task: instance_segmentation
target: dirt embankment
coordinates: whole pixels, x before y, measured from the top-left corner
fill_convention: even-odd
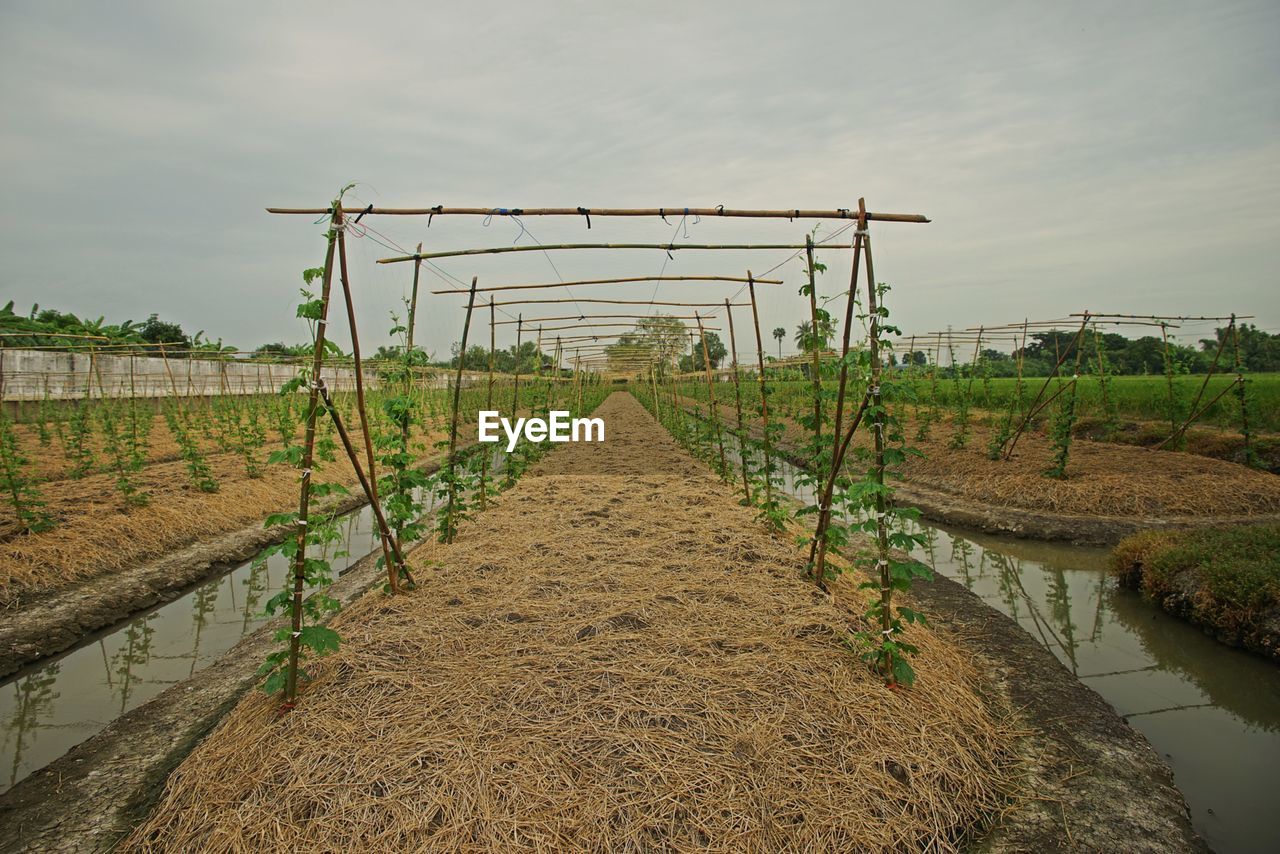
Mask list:
[[[1128,537],[1118,544],[1112,554],[1112,570],[1123,586],[1141,590],[1145,596],[1167,612],[1202,628],[1205,632],[1226,645],[1246,649],[1280,664],[1280,525],[1225,528],[1202,531],[1151,531]]]

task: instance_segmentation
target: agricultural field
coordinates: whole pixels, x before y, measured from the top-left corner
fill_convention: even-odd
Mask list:
[[[1135,833],[1163,848],[1194,848],[1199,841],[1169,767],[1108,702],[1140,702],[1126,716],[1162,716],[1165,692],[1213,696],[1189,707],[1240,708],[1238,694],[1198,676],[1228,650],[1199,647],[1194,667],[1153,660],[1099,549],[1130,535],[1170,538],[1242,525],[1246,553],[1280,522],[1280,482],[1267,466],[1277,374],[1123,376],[1069,372],[1014,378],[890,359],[894,300],[872,276],[868,217],[922,224],[919,215],[861,213],[849,243],[745,245],[805,259],[810,329],[835,323],[816,298],[817,250],[852,249],[854,287],[823,302],[844,301],[846,348],[801,332],[792,359],[766,360],[757,288],[785,284],[763,275],[656,276],[483,286],[454,279],[428,296],[460,309],[449,359],[436,360],[414,345],[424,261],[556,249],[677,248],[661,244],[531,244],[411,253],[364,225],[339,195],[327,209],[284,209],[324,222],[324,266],[305,268],[295,313],[311,340],[242,352],[166,349],[121,323],[105,344],[59,312],[3,313],[15,346],[0,348],[7,399],[0,415],[0,474],[7,504],[0,522],[0,658],[14,690],[0,695],[8,780],[0,804],[34,848],[106,832],[121,850],[361,850],[638,849],[957,851],[995,839],[1033,850],[1058,837],[1069,813],[1086,848],[1121,848]],[[413,282],[383,346],[361,355],[347,243],[374,235]],[[656,282],[738,289],[720,303],[605,300],[609,314],[587,314],[588,296],[522,299],[520,291]],[[1204,573],[1217,613],[1237,620],[1274,603],[1266,561],[1235,585],[1236,566],[1168,570]],[[1247,750],[1280,719],[1269,707],[1213,731]],[[1142,581],[1148,617],[1170,598],[1154,570]],[[1177,685],[1145,693],[1131,680],[1167,669]],[[1106,701],[1086,679],[1126,676]],[[1244,805],[1258,782],[1246,774],[1230,784]],[[1018,556],[1028,541],[1054,550],[1025,564]],[[594,428],[557,438],[553,426],[577,420]],[[151,337],[185,337],[153,317]],[[58,811],[70,797],[84,803],[69,823]],[[329,324],[346,315],[348,353]],[[1081,599],[1092,608],[1092,631],[1082,631]],[[94,781],[123,764],[140,771]]]

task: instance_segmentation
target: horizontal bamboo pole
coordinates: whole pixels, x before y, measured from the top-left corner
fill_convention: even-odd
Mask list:
[[[734,209],[721,207],[596,208],[567,207],[525,208],[451,208],[440,206],[425,208],[382,208],[371,206],[344,208],[344,212],[356,215],[427,216],[584,216],[607,217],[654,217],[679,216],[797,219],[858,219],[858,212],[847,209]],[[912,223],[929,223],[929,219],[923,215],[874,212],[867,212],[864,217],[870,221]],[[266,211],[271,214],[315,216],[332,213],[331,209],[267,207]]]
[[[592,249],[644,249],[668,251],[689,250],[802,250],[807,248],[805,244],[684,244],[666,243],[573,243],[569,244],[537,244],[457,250],[394,256],[376,260],[380,264],[389,264],[441,258],[498,254],[535,251]],[[814,244],[814,249],[850,249],[852,244]]]
[[[1089,311],[1088,313],[1073,313],[1070,317],[1111,318],[1124,318],[1160,321],[1226,321],[1231,320],[1233,316],[1169,316],[1147,315],[1117,314],[1097,314]],[[1253,319],[1253,316],[1234,315],[1235,319]]]
[[[536,329],[542,332],[552,332],[566,330],[577,330],[584,331],[595,328],[610,328],[625,327],[635,331],[642,331],[634,321],[629,323],[581,323],[573,325],[553,326],[537,326]],[[524,322],[527,328],[531,323],[527,320]],[[719,329],[715,327],[706,327],[709,329]]]
[[[586,340],[599,341],[609,339],[619,339],[634,336],[637,332],[629,332],[627,333],[609,333],[597,335],[588,334],[573,336],[556,336],[554,340],[562,342],[573,342]],[[720,331],[720,327],[704,327],[704,329],[715,331]]]
[[[510,305],[585,303],[623,305],[665,306],[720,308],[724,303],[699,303],[639,300],[620,300],[593,298],[554,298],[552,299],[523,299],[495,302],[493,306],[512,306]],[[732,306],[741,307],[749,305],[749,303],[739,303]]]
[[[514,324],[522,323],[527,325],[542,322],[562,321],[567,320],[585,321],[595,319],[625,319],[629,318],[640,319],[649,318],[655,316],[648,314],[605,314],[601,315],[580,315],[552,316],[512,320],[496,321],[495,325]],[[696,319],[697,315],[660,315],[664,319]],[[552,327],[543,327],[547,329]]]
[[[585,280],[550,283],[502,285],[477,288],[477,292],[555,288],[560,287],[572,287],[590,285],[679,281],[748,283],[748,278],[724,276],[646,276],[623,278]],[[433,294],[468,293],[468,290],[445,289],[432,291]],[[777,285],[784,284],[782,280],[762,280],[755,280],[757,284],[770,284]]]

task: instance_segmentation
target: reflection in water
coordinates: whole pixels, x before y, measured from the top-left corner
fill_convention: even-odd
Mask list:
[[[95,635],[50,662],[32,665],[0,683],[0,719],[4,726],[0,749],[0,793],[106,727],[113,720],[210,664],[263,622],[264,593],[280,589],[289,569],[286,557],[275,554],[264,563],[247,561],[221,576],[202,583],[178,599]],[[325,545],[324,553],[338,574],[380,547],[371,510],[365,506],[342,519],[343,540]],[[505,455],[495,450],[489,469],[496,474],[505,470]],[[435,498],[427,493],[427,513],[435,509]]]
[[[209,580],[182,597],[93,638],[50,663],[27,667],[0,686],[0,720],[4,724],[0,745],[0,793],[107,726],[116,716],[136,707],[216,660],[241,638],[266,621],[262,614],[265,591],[281,588],[288,570],[286,558],[277,554],[261,565],[245,562],[221,577]],[[372,552],[378,544],[368,507],[350,517],[342,550],[358,557]],[[340,555],[332,560],[336,570],[342,571],[358,559]]]

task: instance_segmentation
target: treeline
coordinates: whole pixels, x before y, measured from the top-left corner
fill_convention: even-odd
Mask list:
[[[147,320],[140,323],[130,320],[115,324],[107,324],[104,317],[89,319],[52,309],[42,309],[36,304],[26,316],[15,313],[12,299],[0,311],[0,346],[14,348],[32,348],[110,346],[114,352],[138,352],[158,355],[163,347],[166,353],[181,355],[187,352],[216,353],[235,348],[226,347],[220,339],[213,341],[204,338],[203,330],[189,336],[178,324],[160,319],[157,314],[150,315]]]
[[[1123,375],[1152,375],[1166,373],[1166,344],[1162,337],[1150,335],[1134,338],[1115,333],[1085,332],[1077,353],[1077,330],[1050,330],[1029,335],[1027,345],[1010,353],[984,348],[979,353],[980,368],[988,377],[1015,376],[1018,371],[1018,357],[1022,356],[1022,371],[1025,376],[1047,376],[1060,360],[1068,373],[1079,363],[1082,371],[1094,373],[1099,370],[1100,357],[1108,373]],[[1213,338],[1203,339],[1194,347],[1168,341],[1167,357],[1174,374],[1202,374],[1208,372],[1221,348],[1216,371],[1235,371],[1235,347],[1238,339],[1241,368],[1248,372],[1280,372],[1280,334],[1272,334],[1246,323],[1233,330],[1225,327],[1216,329]],[[940,359],[943,374],[949,374],[953,361],[960,375],[968,375],[974,367],[973,345],[955,346],[950,353],[944,338]],[[933,352],[917,349],[908,356],[903,354],[900,362],[924,366],[933,360]]]

